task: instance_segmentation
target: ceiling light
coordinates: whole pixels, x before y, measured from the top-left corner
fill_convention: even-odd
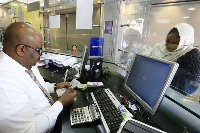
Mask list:
[[[186,19],[191,18],[188,16],[184,16],[186,17],[182,17]]]
[[[154,19],[156,23],[158,23],[165,24],[170,23],[170,20],[168,19]]]
[[[195,10],[196,10],[196,8],[188,8],[188,10],[192,10],[190,11]]]
[[[17,6],[17,4],[15,4],[13,3],[13,4],[10,5]]]

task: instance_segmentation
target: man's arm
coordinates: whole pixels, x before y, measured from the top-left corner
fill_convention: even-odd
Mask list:
[[[38,106],[35,106],[31,96],[30,96],[28,91],[16,84],[9,84],[5,81],[0,83],[0,113],[0,132],[17,132],[15,133],[24,132],[36,132],[40,133],[41,132],[45,132],[51,128],[52,127],[53,127],[56,121],[57,117],[62,110],[63,109],[63,105],[58,101],[51,106],[42,101],[40,101],[44,103],[38,103]]]

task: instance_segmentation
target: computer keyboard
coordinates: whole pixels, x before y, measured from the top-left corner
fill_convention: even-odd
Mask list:
[[[101,89],[94,92],[91,92],[91,95],[94,102],[97,106],[101,115],[101,119],[105,129],[107,133],[116,133],[118,130],[123,120],[123,118],[119,110],[118,111],[118,106],[121,105],[119,102],[110,90],[111,89]]]

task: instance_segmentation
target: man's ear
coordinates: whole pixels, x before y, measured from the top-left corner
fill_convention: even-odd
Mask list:
[[[24,56],[26,51],[26,47],[23,46],[25,45],[18,45],[16,49],[16,52],[18,56]]]

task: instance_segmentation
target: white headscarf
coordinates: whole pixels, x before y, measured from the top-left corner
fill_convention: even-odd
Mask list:
[[[179,32],[180,40],[179,44],[176,50],[171,51],[171,52],[167,50],[166,43],[164,42],[156,44],[152,50],[148,52],[146,52],[147,55],[151,55],[151,56],[159,58],[170,61],[173,61],[182,56],[193,49],[195,48],[192,46],[194,42],[194,31],[193,27],[186,23],[180,23],[176,25],[172,28],[177,28],[178,32]]]

